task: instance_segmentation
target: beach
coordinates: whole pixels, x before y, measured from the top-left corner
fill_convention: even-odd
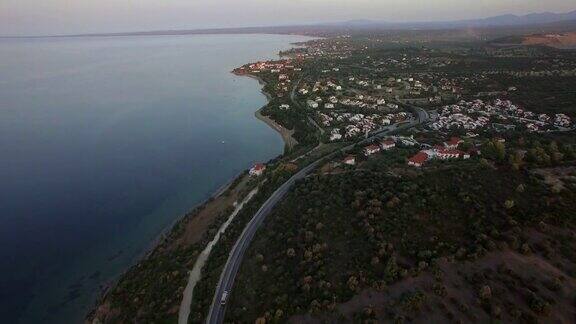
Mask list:
[[[265,123],[280,134],[288,150],[290,150],[299,143],[293,138],[294,130],[289,130],[278,124],[267,116],[262,115],[261,110],[263,109],[260,109],[255,112],[256,119],[257,118]]]
[[[266,105],[255,112],[255,117],[261,121],[280,134],[285,144],[285,149],[290,150],[298,144],[296,140],[293,136],[295,130],[290,130],[280,125],[270,118],[262,114],[262,110],[266,107]],[[271,100],[271,95],[264,90],[264,86],[266,85],[266,82],[260,78],[252,74],[239,73],[231,72],[238,76],[248,77],[257,80],[262,87],[261,91],[266,97],[269,103]]]

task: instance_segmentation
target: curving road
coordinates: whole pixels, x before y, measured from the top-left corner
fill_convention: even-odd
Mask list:
[[[410,106],[416,117],[411,118],[409,122],[401,125],[396,124],[381,128],[380,130],[374,132],[367,138],[338,150],[318,159],[295,174],[287,181],[278,188],[263,204],[246,226],[230,252],[229,257],[225,265],[217,286],[212,303],[210,307],[206,323],[211,324],[216,324],[223,323],[226,309],[226,304],[222,305],[220,301],[224,292],[231,292],[233,285],[244,255],[249,245],[258,229],[266,217],[278,202],[287,194],[289,190],[296,181],[305,177],[322,162],[333,157],[337,154],[348,151],[357,145],[365,144],[393,132],[410,128],[425,122],[429,117],[428,113],[424,110],[418,107]]]

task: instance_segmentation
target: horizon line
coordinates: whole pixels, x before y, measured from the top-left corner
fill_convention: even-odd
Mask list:
[[[399,27],[403,25],[416,24],[446,24],[470,21],[479,21],[494,18],[507,16],[524,17],[537,14],[546,14],[550,13],[559,15],[576,13],[576,9],[570,11],[556,12],[547,11],[539,12],[532,12],[520,15],[516,14],[504,14],[475,18],[451,20],[427,20],[398,22],[394,22],[377,19],[353,19],[336,21],[318,22],[310,22],[275,25],[245,26],[237,27],[209,27],[187,28],[161,29],[132,31],[102,32],[94,32],[45,35],[0,35],[0,39],[35,38],[53,38],[76,37],[137,36],[152,36],[171,35],[175,36],[178,34],[169,34],[173,33],[219,34],[215,32],[230,31],[248,29],[292,28],[303,27],[329,27],[334,25],[358,22],[364,22],[378,24],[386,24]],[[253,31],[246,34],[279,34],[279,33],[259,31]],[[440,29],[455,29],[446,26]],[[481,26],[481,28],[486,28],[492,26]],[[570,21],[573,19],[556,21]],[[500,27],[506,27],[506,25],[501,25]],[[179,34],[182,35],[191,35],[189,34]],[[458,26],[463,28],[464,26]],[[299,33],[293,33],[299,35]]]

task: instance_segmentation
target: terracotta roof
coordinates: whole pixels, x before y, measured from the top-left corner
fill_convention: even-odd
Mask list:
[[[446,143],[449,145],[457,145],[463,141],[459,138],[457,137],[453,137]]]
[[[253,166],[253,170],[258,171],[263,170],[265,169],[265,165],[261,163],[258,163]]]
[[[424,163],[428,158],[428,154],[425,154],[427,153],[421,151],[409,159],[409,162],[420,164]]]
[[[368,150],[378,150],[381,148],[378,146],[373,144],[368,146],[365,148]]]

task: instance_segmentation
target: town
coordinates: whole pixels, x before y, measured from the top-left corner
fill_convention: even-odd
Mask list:
[[[427,110],[431,117],[428,122],[417,129],[417,134],[402,134],[421,139],[410,143],[411,149],[420,148],[413,155],[405,158],[406,165],[420,167],[432,160],[466,159],[480,155],[483,143],[521,133],[548,133],[573,131],[575,126],[571,114],[564,112],[551,113],[537,100],[526,100],[530,93],[522,94],[522,79],[539,80],[546,77],[573,78],[576,74],[576,64],[568,57],[548,57],[544,51],[532,53],[534,67],[522,65],[505,67],[499,70],[486,63],[492,58],[501,56],[522,58],[524,54],[508,54],[504,49],[486,48],[481,52],[477,49],[451,55],[437,48],[375,50],[373,41],[364,46],[352,45],[347,37],[312,41],[301,47],[282,53],[284,58],[277,61],[251,63],[234,71],[238,74],[254,76],[265,81],[264,91],[270,95],[272,101],[261,111],[284,127],[295,129],[295,134],[302,145],[311,147],[320,143],[349,143],[366,137],[391,125],[399,125],[415,118],[409,106],[418,106]],[[381,143],[372,143],[364,148],[363,157],[382,151],[391,149]],[[471,64],[468,57],[480,54],[485,56],[486,64],[475,60]],[[446,143],[438,145],[437,136],[446,137]],[[470,64],[476,65],[471,69],[455,69]],[[465,142],[466,150],[460,150],[458,145]],[[384,140],[398,142],[398,138]],[[351,164],[349,155],[345,164]]]
[[[335,318],[334,312],[352,322],[409,322],[415,319],[442,322],[525,322],[554,321],[563,312],[557,288],[537,283],[552,275],[539,264],[573,274],[576,260],[571,252],[554,254],[545,245],[556,241],[566,224],[573,236],[572,217],[576,152],[574,92],[568,84],[576,84],[576,53],[540,47],[506,47],[483,43],[477,46],[450,46],[412,40],[412,45],[398,46],[402,38],[340,37],[313,40],[284,53],[281,60],[246,65],[235,72],[259,78],[271,101],[260,111],[286,129],[290,129],[299,145],[287,148],[283,159],[254,165],[250,172],[252,181],[275,180],[288,170],[295,176],[305,172],[284,201],[277,206],[252,245],[235,285],[243,294],[232,302],[231,321],[267,323],[286,319]]]

